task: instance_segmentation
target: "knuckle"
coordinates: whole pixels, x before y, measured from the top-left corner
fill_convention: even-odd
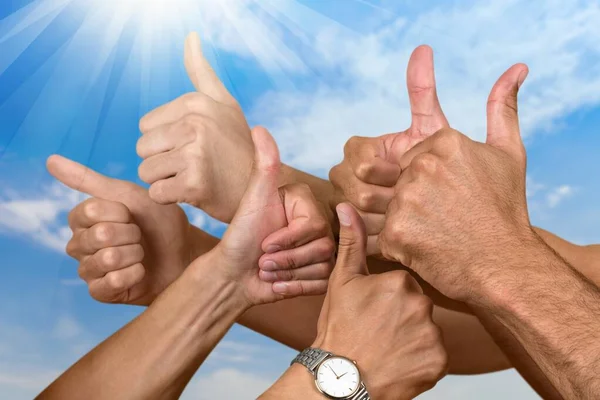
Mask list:
[[[121,256],[119,250],[115,248],[106,248],[108,249],[103,249],[100,255],[100,262],[106,270],[110,270],[114,269],[118,267],[121,260]]]
[[[408,272],[403,270],[393,271],[388,280],[386,280],[388,287],[391,291],[400,293],[406,291],[409,284],[409,279],[413,279]]]
[[[373,175],[374,173],[374,164],[371,162],[365,161],[361,161],[356,167],[354,171],[355,174],[360,180],[365,181],[369,180]]]
[[[96,243],[100,245],[104,245],[110,243],[115,234],[113,227],[109,224],[105,223],[95,225],[92,229],[91,227],[92,238]]]
[[[415,157],[411,164],[412,168],[417,172],[432,173],[437,169],[438,161],[437,157],[430,153],[424,153]]]
[[[368,210],[372,209],[376,200],[374,192],[365,190],[358,193],[357,192],[356,201],[356,206],[362,210]]]
[[[183,175],[182,184],[183,182],[183,195],[187,198],[197,200],[195,201],[204,200],[207,196],[207,191],[206,189],[207,185],[206,181],[202,178],[203,174],[198,173],[196,169],[192,172],[188,169]]]
[[[65,251],[71,257],[75,259],[77,259],[76,253],[76,249],[79,247],[75,238],[73,238],[67,243]]]
[[[87,219],[94,220],[98,220],[103,213],[103,208],[99,201],[93,198],[86,200],[83,204],[83,214]]]
[[[427,320],[431,321],[433,308],[433,304],[432,300],[428,297],[424,295],[416,296],[412,302],[412,309],[413,315],[417,317],[420,320]],[[431,327],[437,328],[432,322]],[[439,333],[439,329],[438,332],[433,333]]]
[[[463,135],[454,129],[447,128],[438,132],[438,136],[437,139],[436,144],[443,149],[448,150],[456,150],[460,148],[462,144],[463,140]]]
[[[104,279],[106,279],[106,283],[108,287],[114,290],[122,290],[126,288],[126,284],[125,280],[121,274],[117,272],[119,271],[115,271],[107,274]]]
[[[347,155],[351,153],[355,148],[359,147],[363,140],[363,138],[358,136],[353,136],[345,143],[344,148],[344,154]]]
[[[187,110],[191,112],[196,112],[201,111],[204,107],[205,102],[204,97],[196,92],[191,92],[185,94],[180,98],[182,103]]]

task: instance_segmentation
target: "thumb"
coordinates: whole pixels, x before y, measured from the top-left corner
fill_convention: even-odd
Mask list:
[[[251,134],[255,150],[254,162],[246,191],[240,204],[239,210],[236,215],[246,215],[252,212],[275,203],[281,203],[278,187],[279,176],[281,165],[279,151],[276,142],[270,133],[265,128],[257,127],[252,130]]]
[[[336,209],[340,225],[340,232],[338,253],[336,265],[332,274],[332,279],[336,282],[341,281],[342,285],[358,275],[368,275],[368,270],[366,262],[366,248],[367,238],[365,225],[358,213],[349,203],[341,203]]]
[[[189,77],[197,91],[205,94],[210,97],[215,101],[227,104],[236,103],[235,99],[229,93],[202,52],[201,42],[198,34],[195,32],[189,34],[185,42],[184,61],[187,72]]]
[[[47,168],[50,174],[62,183],[72,189],[85,193],[94,197],[109,199],[114,192],[116,187],[121,181],[106,177],[74,161],[58,155],[51,155],[47,161]]]
[[[426,136],[432,135],[439,130],[449,125],[441,107],[437,94],[434,68],[433,51],[429,46],[423,45],[416,48],[413,52],[410,58],[407,69],[407,86],[410,102],[412,119],[411,130]]]
[[[487,108],[487,122],[488,126],[487,139],[488,144],[501,149],[511,155],[520,159],[524,156],[524,148],[520,132],[518,112],[518,92],[520,87],[526,79],[528,72],[528,67],[524,64],[516,64],[507,70],[498,80],[492,89],[488,99]]]

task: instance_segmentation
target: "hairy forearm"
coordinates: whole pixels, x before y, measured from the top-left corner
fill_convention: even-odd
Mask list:
[[[584,275],[594,283],[600,287],[600,246],[596,245],[586,246],[580,246],[567,241],[541,228],[535,228],[536,233],[551,247],[572,266]]]
[[[158,297],[148,309],[137,318],[90,352],[60,377],[40,395],[39,399],[62,399],[71,397],[76,392],[79,398],[94,399],[177,399],[194,373],[244,310],[245,304],[238,299],[236,285],[214,276],[215,265],[192,265],[183,275]]]
[[[556,389],[565,398],[591,399],[600,396],[600,377],[596,374],[600,369],[600,350],[597,345],[600,341],[600,293],[598,288],[572,267],[539,239],[532,239],[526,246],[519,257],[513,257],[513,261],[503,260],[503,272],[488,284],[473,307],[489,314],[514,337]]]

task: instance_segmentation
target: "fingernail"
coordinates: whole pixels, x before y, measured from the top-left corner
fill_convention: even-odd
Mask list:
[[[268,260],[263,262],[261,269],[265,271],[272,271],[280,269],[277,263],[271,260]]]
[[[274,272],[267,271],[261,270],[260,272],[260,276],[261,280],[268,282],[273,282],[277,281],[277,274]]]
[[[518,88],[520,88],[524,82],[527,77],[529,72],[527,68],[520,73],[517,83],[518,84]]]
[[[277,245],[269,245],[266,249],[266,253],[270,253],[269,254],[277,252],[281,250],[281,247]]]
[[[340,224],[344,226],[350,226],[351,224],[351,219],[349,215],[340,210],[339,206],[336,210]]]
[[[289,287],[288,283],[284,282],[274,282],[272,286],[274,292],[278,294],[287,294],[288,292],[288,287]]]

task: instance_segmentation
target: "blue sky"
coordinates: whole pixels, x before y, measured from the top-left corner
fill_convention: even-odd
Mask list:
[[[78,160],[105,174],[138,182],[136,149],[138,119],[153,108],[191,90],[182,63],[184,35],[193,29],[201,32],[210,61],[246,111],[251,123],[268,126],[278,140],[285,162],[322,176],[340,159],[343,144],[351,135],[376,135],[405,129],[409,124],[408,102],[404,87],[405,66],[412,48],[425,42],[435,49],[440,100],[453,126],[479,140],[485,135],[485,98],[495,79],[514,62],[528,62],[531,71],[521,95],[521,118],[529,155],[529,200],[533,222],[578,243],[600,243],[598,197],[600,193],[598,151],[600,144],[600,6],[594,2],[565,2],[490,1],[485,4],[465,1],[424,2],[360,0],[173,0],[168,8],[159,1],[44,0],[3,0],[0,9],[0,275],[0,394],[11,399],[31,398],[74,361],[141,311],[137,308],[102,305],[92,300],[77,279],[76,264],[61,251],[69,236],[65,215],[82,197],[54,183],[44,169],[44,158],[56,152]],[[185,398],[253,398],[285,369],[294,352],[236,326],[195,378]],[[423,398],[536,398],[511,371],[482,377],[448,378]],[[217,235],[224,228],[199,212],[190,213],[194,222]]]

